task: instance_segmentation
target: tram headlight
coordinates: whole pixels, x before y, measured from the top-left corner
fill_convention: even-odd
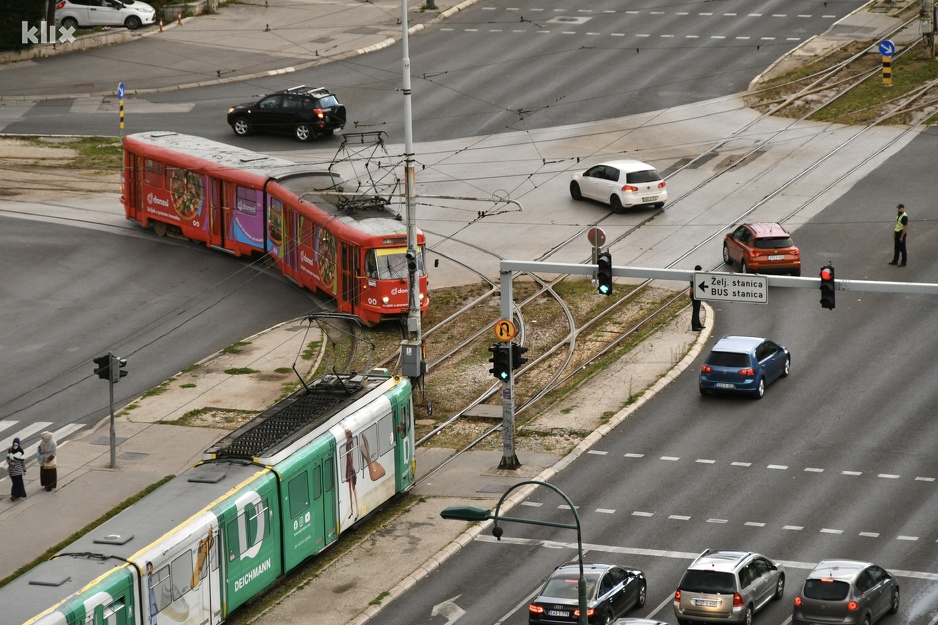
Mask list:
[[[424,298],[424,293],[419,293],[418,296],[418,297],[421,302]]]
[[[389,304],[390,299],[388,296],[384,296],[382,299],[383,304],[385,305]]]

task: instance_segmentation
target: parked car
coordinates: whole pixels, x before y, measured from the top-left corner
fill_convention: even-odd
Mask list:
[[[794,276],[801,276],[801,267],[800,250],[794,244],[789,233],[779,223],[751,223],[739,225],[733,232],[725,234],[723,248],[723,260],[728,265],[739,263],[741,273],[746,273],[750,271],[760,273],[788,273]]]
[[[749,552],[707,550],[697,557],[686,570],[674,595],[673,608],[679,625],[688,625],[693,622],[714,623],[739,623],[751,625],[753,615],[770,601],[782,599],[785,585],[785,572],[783,566],[760,554]]]
[[[702,365],[699,377],[699,388],[701,395],[717,391],[749,393],[760,400],[764,395],[766,386],[778,378],[788,376],[790,372],[791,357],[788,349],[766,338],[739,336],[724,336],[716,344]]]
[[[307,88],[303,85],[264,96],[255,102],[237,105],[228,109],[227,121],[237,135],[245,136],[255,132],[263,132],[292,134],[299,141],[308,141],[316,136],[330,135],[344,127],[347,115],[345,106],[339,103],[334,93],[324,88]]]
[[[656,169],[650,165],[636,160],[618,160],[595,165],[582,172],[574,173],[570,185],[570,194],[574,200],[589,199],[597,200],[609,204],[614,212],[622,212],[625,208],[650,205],[656,208],[663,207],[667,199],[666,183]]]
[[[805,581],[800,593],[795,597],[792,625],[825,624],[848,625],[872,625],[884,615],[898,612],[900,601],[900,590],[896,578],[880,566],[871,563],[846,560],[824,560],[819,563]]]
[[[617,617],[631,609],[645,606],[647,585],[643,571],[606,564],[584,564],[584,576],[586,583],[587,614],[589,623],[608,625]],[[579,565],[575,562],[557,567],[547,580],[543,588],[529,606],[529,625],[576,624],[579,619],[579,597],[578,593]]]
[[[80,27],[89,28],[99,26],[124,26],[130,30],[135,30],[142,25],[150,25],[157,21],[155,8],[139,0],[61,0],[56,4],[55,15],[56,24],[63,27],[76,29]]]

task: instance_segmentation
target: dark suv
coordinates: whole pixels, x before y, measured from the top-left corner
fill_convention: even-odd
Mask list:
[[[228,110],[227,121],[237,135],[245,136],[254,132],[271,132],[292,134],[297,140],[306,142],[317,136],[330,135],[343,128],[346,122],[346,107],[339,103],[335,95],[326,89],[318,88],[309,89],[304,86],[298,86],[268,95],[255,102],[233,106]]]

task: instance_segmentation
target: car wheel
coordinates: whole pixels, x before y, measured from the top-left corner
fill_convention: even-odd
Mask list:
[[[236,135],[241,136],[248,136],[251,132],[250,124],[248,122],[244,117],[239,117],[234,120],[232,124],[232,128]]]
[[[743,622],[743,625],[752,625],[753,613],[751,606],[747,606],[746,609]]]
[[[801,275],[801,271],[800,269],[796,269],[791,272],[792,277],[793,276],[796,277],[800,277]]]
[[[610,198],[610,204],[611,208],[614,213],[622,213],[623,209],[620,198],[616,195],[612,195]]]
[[[783,596],[784,592],[785,582],[784,576],[780,575],[778,579],[776,587],[776,591],[773,597],[773,600],[781,600]]]
[[[128,30],[134,30],[138,29],[141,25],[141,20],[136,16],[129,16],[125,21],[125,25]]]
[[[643,584],[639,589],[638,594],[635,605],[636,608],[640,608],[644,606],[646,602],[647,594],[647,584]]]
[[[748,273],[749,269],[747,265],[745,259],[741,260],[740,268],[740,272],[746,274],[744,273]]]
[[[614,619],[613,613],[612,613],[611,609],[607,608],[604,613],[601,622],[605,625],[610,625]]]
[[[295,131],[295,135],[296,139],[302,142],[307,142],[312,138],[313,134],[312,130],[309,124],[301,123],[296,126]]]
[[[582,196],[580,188],[577,182],[571,181],[569,189],[570,189],[570,194],[573,199],[577,201],[582,200]]]
[[[709,394],[708,390],[707,389],[703,387],[699,387],[699,391],[702,396],[705,396]]]
[[[871,625],[871,619],[869,614],[866,614],[863,619],[862,624],[863,625]]]
[[[757,384],[757,388],[754,392],[755,399],[761,399],[764,397],[765,389],[765,381],[763,377],[760,377]]]
[[[166,236],[169,228],[167,222],[157,221],[151,221],[155,235],[162,236]]]
[[[76,19],[72,17],[65,17],[61,22],[62,27],[67,29],[78,30],[79,25]]]
[[[685,619],[677,618],[678,625],[691,625],[691,623],[689,620]]]
[[[663,202],[659,202],[652,205],[657,209],[662,209],[664,205],[664,203]]]
[[[729,253],[728,247],[726,243],[724,243],[723,248],[723,260],[725,265],[731,266],[733,263],[732,259]]]
[[[900,603],[900,592],[898,587],[894,587],[892,594],[892,597],[889,610],[889,613],[894,614],[898,612]]]
[[[787,356],[785,362],[782,374],[783,377],[787,377],[790,373],[790,356]]]

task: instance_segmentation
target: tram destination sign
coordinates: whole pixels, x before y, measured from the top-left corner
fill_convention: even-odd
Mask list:
[[[767,304],[768,281],[766,277],[749,274],[721,273],[704,273],[696,272],[694,276],[694,290],[695,298],[701,300],[715,300]]]

